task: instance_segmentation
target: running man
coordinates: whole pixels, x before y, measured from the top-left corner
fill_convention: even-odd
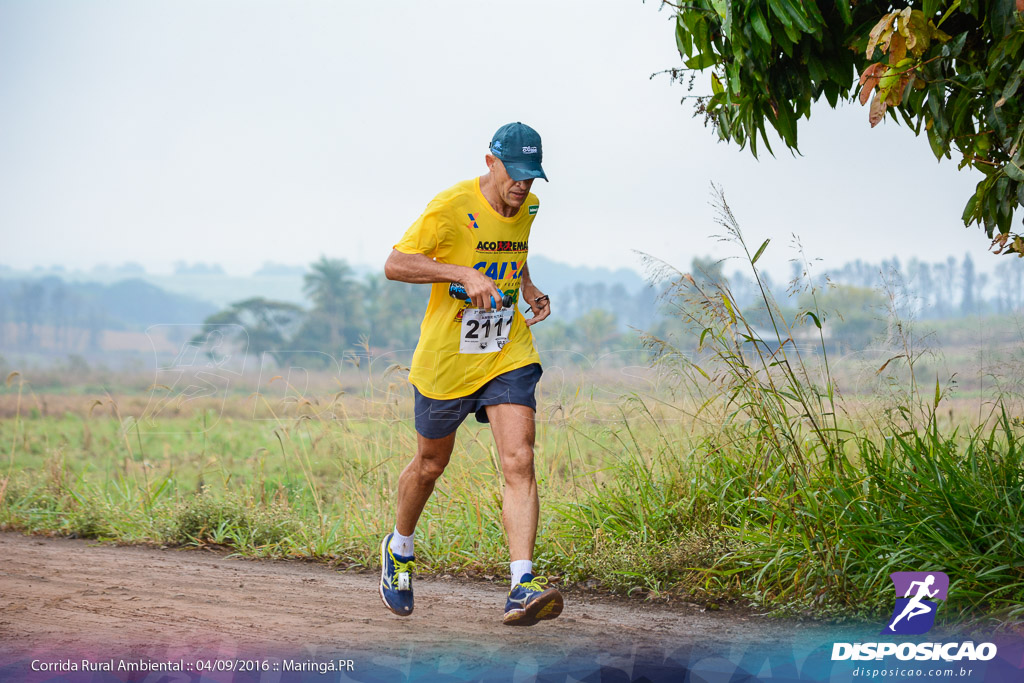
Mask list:
[[[530,231],[540,203],[530,191],[534,179],[543,178],[541,138],[535,130],[519,122],[502,126],[493,136],[486,159],[487,174],[459,183],[437,195],[394,247],[384,267],[388,280],[433,284],[409,376],[414,388],[417,453],[399,478],[395,529],[382,540],[380,595],[387,609],[406,617],[413,612],[414,530],[425,505],[452,454],[457,429],[469,414],[491,426],[505,480],[502,517],[509,544],[512,576],[503,622],[510,625],[528,625],[558,616],[564,604],[560,593],[534,574],[532,563],[539,513],[537,486],[534,472],[535,388],[542,372],[529,327],[551,315],[549,299],[533,284],[526,264]],[[528,321],[516,307],[521,297],[529,306],[533,316]],[[454,282],[463,287],[462,301],[449,294]]]
[[[906,605],[904,609],[899,616],[897,616],[889,626],[889,630],[893,631],[896,624],[905,617],[909,620],[916,616],[931,613],[932,607],[921,603],[924,598],[931,598],[938,594],[940,590],[930,591],[929,588],[935,583],[935,575],[929,574],[924,581],[917,581],[911,582],[905,595],[904,598],[910,598],[915,586],[919,587],[917,593]]]

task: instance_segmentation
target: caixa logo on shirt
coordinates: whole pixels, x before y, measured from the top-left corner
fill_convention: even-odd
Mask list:
[[[516,261],[494,262],[482,261],[473,265],[474,269],[484,273],[489,278],[496,281],[503,280],[507,277],[513,279],[518,279],[520,275],[519,269],[522,265],[522,261]]]

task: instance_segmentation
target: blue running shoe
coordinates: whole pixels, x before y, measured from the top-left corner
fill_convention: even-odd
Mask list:
[[[393,534],[389,533],[383,540],[381,544],[381,559],[382,569],[379,593],[386,607],[395,614],[401,616],[409,616],[413,610],[412,572],[414,568],[414,558],[395,555],[390,548],[390,542]]]
[[[508,594],[503,621],[504,625],[521,626],[531,626],[542,620],[553,619],[561,613],[563,608],[563,597],[556,588],[545,587],[548,579],[541,577],[535,578],[530,574],[525,574],[522,579]]]

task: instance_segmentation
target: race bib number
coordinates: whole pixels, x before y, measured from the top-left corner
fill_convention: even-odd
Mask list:
[[[504,308],[499,311],[491,311],[475,308],[464,309],[461,328],[460,353],[471,354],[493,353],[501,350],[508,341],[508,337],[511,330],[514,310],[510,308]]]

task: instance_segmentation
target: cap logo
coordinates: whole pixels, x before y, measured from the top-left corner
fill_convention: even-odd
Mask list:
[[[528,154],[533,154],[537,153],[537,147],[535,146],[523,146],[522,148],[522,152]]]

